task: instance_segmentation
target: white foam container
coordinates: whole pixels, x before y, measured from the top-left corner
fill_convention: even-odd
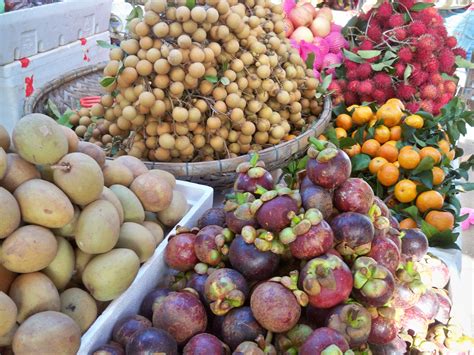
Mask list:
[[[71,43],[81,38],[85,38],[108,31],[112,0],[65,0],[61,2],[0,14],[0,31],[1,35],[0,48],[0,65],[5,65],[21,58],[28,57]]]
[[[137,276],[131,286],[119,297],[110,304],[83,336],[81,340],[81,346],[78,353],[80,355],[90,354],[100,346],[106,343],[110,340],[112,331],[115,324],[118,320],[126,316],[137,314],[141,303],[146,294],[156,287],[166,274],[166,267],[164,259],[164,252],[169,236],[175,232],[176,226],[166,237],[163,242],[159,245],[154,254],[147,262],[142,265]],[[191,228],[197,225],[197,221],[204,211],[212,207],[213,203],[213,190],[211,187],[178,180],[177,182],[176,189],[184,194],[188,203],[191,207],[187,213],[177,225]]]
[[[108,60],[109,50],[98,46],[96,40],[110,41],[110,33],[107,31],[86,38],[83,40],[78,40],[47,52],[38,54],[28,58],[29,63],[26,67],[22,67],[22,63],[17,61],[0,67],[0,123],[11,133],[16,123],[23,115],[23,111],[26,94],[27,80],[33,79],[33,90],[43,86],[48,82],[70,71],[86,66],[99,63]],[[1,43],[3,43],[4,38],[9,38],[10,32],[3,32]],[[3,19],[0,14],[0,28]]]

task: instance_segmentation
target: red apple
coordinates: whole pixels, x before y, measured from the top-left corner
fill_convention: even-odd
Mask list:
[[[312,22],[313,18],[311,14],[307,9],[308,8],[304,7],[300,6],[301,7],[296,7],[290,12],[289,17],[290,21],[293,23],[294,27],[307,26]]]

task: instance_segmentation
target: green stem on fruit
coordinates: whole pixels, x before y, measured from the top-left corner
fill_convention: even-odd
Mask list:
[[[343,353],[337,345],[333,344],[325,348],[321,353],[321,355],[343,355]]]
[[[251,155],[250,164],[253,166],[255,166],[257,163],[259,159],[259,154],[257,153],[252,153]]]
[[[259,195],[262,195],[268,191],[268,190],[263,187],[259,185],[258,184],[256,190],[255,188],[255,193]]]
[[[325,147],[323,142],[319,140],[314,137],[310,137],[309,140],[309,141],[317,150],[322,151]]]

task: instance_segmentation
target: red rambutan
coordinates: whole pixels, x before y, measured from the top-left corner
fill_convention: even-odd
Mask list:
[[[400,0],[399,3],[400,4],[402,5],[402,9],[405,10],[410,10],[413,6],[415,4],[415,0]]]
[[[444,80],[442,80],[438,85],[437,83],[437,87],[439,95],[441,95],[441,96],[445,93]]]
[[[438,116],[441,111],[441,109],[444,105],[439,102],[434,102],[433,105],[433,109],[432,114],[436,116],[437,114]]]
[[[346,71],[346,79],[350,81],[358,79],[357,78],[357,71],[355,70],[351,70],[353,71]]]
[[[432,51],[422,48],[417,48],[415,53],[414,60],[415,61],[422,64],[429,60],[430,59],[432,55]]]
[[[382,33],[381,28],[377,25],[371,23],[368,28],[367,30],[367,34],[369,38],[373,41],[377,43],[381,41],[382,37]]]
[[[448,103],[453,98],[454,94],[450,93],[444,93],[441,97],[439,101],[442,105],[444,105]]]
[[[456,47],[457,43],[457,41],[455,37],[451,36],[450,36],[446,38],[445,43],[447,47],[452,48]]]
[[[360,43],[359,49],[362,50],[372,50],[373,48],[373,44],[370,40],[366,39]]]
[[[427,29],[425,25],[425,24],[420,21],[414,21],[409,25],[408,30],[409,34],[414,37],[418,37],[426,33]]]
[[[428,51],[434,51],[437,47],[436,43],[436,39],[432,35],[428,34],[424,34],[426,35],[423,35],[417,40],[416,47],[420,49],[424,49]]]
[[[402,62],[399,61],[394,65],[395,73],[396,76],[401,79],[401,77],[402,79],[406,68],[406,65]]]
[[[444,87],[446,92],[452,94],[454,94],[456,91],[457,87],[455,82],[451,80],[448,80],[444,82]]]
[[[347,86],[347,81],[343,79],[339,79],[338,81],[337,79],[337,82],[339,86],[342,89],[340,90],[345,90]]]
[[[467,55],[467,53],[463,48],[457,47],[459,48],[454,48],[452,51],[455,56],[460,56],[465,59],[466,59]]]
[[[455,57],[453,53],[450,49],[446,48],[445,48],[440,51],[440,52],[438,56],[439,64],[440,71],[443,72],[449,73],[450,71],[453,67],[455,63]]]
[[[407,32],[402,28],[395,28],[393,32],[396,39],[400,41],[402,41],[406,39],[407,37]]]
[[[350,105],[358,103],[358,97],[356,93],[350,91],[346,91],[344,94],[344,100],[346,105],[350,106]]]
[[[443,78],[442,77],[439,73],[433,73],[430,78],[430,82],[435,85],[437,85],[443,82]]]
[[[436,29],[436,31],[441,38],[446,39],[448,35],[447,30],[445,27],[446,26],[438,26],[434,28]]]
[[[365,80],[361,82],[360,82],[358,86],[358,90],[361,94],[365,94],[367,95],[371,94],[372,91],[374,86],[372,80]]]
[[[384,103],[386,100],[385,92],[383,90],[377,89],[373,91],[372,95],[375,101],[380,104]]]
[[[430,73],[434,73],[438,71],[439,65],[438,60],[432,55],[427,61],[423,63],[423,67],[425,70],[426,71]]]
[[[421,97],[424,99],[435,99],[438,95],[438,91],[436,86],[431,84],[427,84],[429,85],[425,85],[421,90]]]
[[[421,110],[426,112],[431,113],[433,112],[433,102],[430,100],[422,100],[420,103],[420,108]]]
[[[410,103],[406,103],[405,106],[406,110],[412,113],[414,113],[418,112],[420,108],[420,104],[417,102],[408,102]]]
[[[359,64],[355,62],[351,61],[346,58],[344,61],[344,66],[345,66],[347,71],[355,71],[357,68]]]
[[[399,59],[406,63],[411,62],[411,61],[413,58],[413,54],[410,48],[408,47],[402,47],[398,52]]]
[[[404,16],[401,14],[397,14],[399,13],[395,14],[394,14],[389,18],[388,23],[391,28],[395,28],[401,26],[405,23]]]
[[[384,89],[389,87],[392,85],[391,78],[388,74],[383,72],[378,72],[380,73],[375,74],[373,78],[374,83],[377,88]]]
[[[393,10],[392,5],[388,2],[384,2],[378,7],[376,15],[376,18],[383,19],[387,19],[393,14]]]
[[[372,73],[372,69],[370,64],[368,63],[361,63],[357,69],[357,74],[359,79],[362,80],[366,79],[370,77]]]
[[[396,91],[397,97],[398,97],[404,100],[409,100],[416,92],[415,88],[412,87],[412,86],[402,83],[401,83],[397,86]]]
[[[341,89],[338,83],[334,80],[329,84],[328,89],[330,91],[332,91],[336,93],[337,94],[341,93]]]
[[[347,86],[347,90],[354,92],[357,92],[358,90],[359,85],[359,81],[355,80],[351,81],[350,81]]]
[[[420,86],[428,80],[429,74],[420,69],[414,68],[411,75],[409,78],[410,83],[415,86]]]
[[[373,99],[372,95],[361,95],[359,101],[359,102],[363,103],[365,102],[369,103],[367,102],[372,102],[373,100]]]

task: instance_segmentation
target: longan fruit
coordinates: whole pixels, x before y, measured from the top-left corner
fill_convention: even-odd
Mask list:
[[[272,125],[277,124],[279,124],[281,121],[282,120],[280,114],[277,112],[272,112],[272,114],[269,119],[269,120]]]
[[[226,14],[229,10],[229,5],[227,1],[225,0],[220,0],[217,5],[216,8],[220,15],[222,15]]]
[[[202,23],[206,20],[207,14],[206,10],[204,7],[200,6],[195,6],[191,11],[191,19],[197,23]]]
[[[130,84],[134,82],[138,77],[138,74],[135,68],[130,67],[126,67],[119,76],[125,83]]]
[[[169,36],[176,38],[180,36],[183,32],[183,26],[178,22],[174,22],[170,24],[169,29]]]
[[[159,59],[161,58],[161,53],[158,49],[154,48],[150,48],[147,52],[145,58],[146,56],[146,60],[153,64]]]
[[[188,122],[191,123],[196,123],[200,122],[201,118],[201,112],[195,107],[193,107],[188,110]]]
[[[239,95],[235,93],[232,93],[227,96],[225,100],[226,105],[230,108],[234,108],[238,107],[240,99]]]
[[[116,123],[117,123],[118,128],[125,131],[129,130],[131,126],[131,122],[123,117],[124,116],[122,116],[118,118]]]
[[[129,121],[133,120],[136,117],[137,113],[135,107],[131,106],[126,106],[122,111],[122,117]]]
[[[258,78],[265,79],[271,76],[271,70],[269,66],[267,65],[260,65],[257,69],[257,75],[260,77]]]
[[[158,22],[157,24],[153,26],[153,32],[157,38],[163,38],[167,36],[170,30],[170,29],[167,23],[165,22]]]
[[[192,143],[194,146],[194,147],[198,149],[203,147],[206,143],[205,137],[202,135],[194,135],[193,140],[192,138]]]
[[[209,107],[206,101],[201,99],[198,99],[194,104],[194,105],[201,113],[205,113],[208,109]]]
[[[224,72],[224,76],[228,78],[231,82],[235,81],[237,77],[236,73],[232,70],[229,69]]]
[[[110,60],[115,60],[119,61],[123,59],[123,55],[124,53],[122,49],[120,48],[114,48],[110,50],[109,56]]]
[[[109,128],[109,132],[113,137],[120,136],[124,135],[126,133],[118,127],[117,123],[112,123]]]
[[[244,135],[251,136],[255,133],[256,129],[254,124],[248,120],[241,125],[241,131]]]
[[[228,27],[223,25],[220,25],[217,30],[217,35],[219,39],[223,40],[229,36],[230,32]]]
[[[171,21],[177,20],[176,19],[176,7],[171,7],[166,10],[166,18]]]
[[[161,100],[156,100],[150,109],[150,112],[153,117],[162,117],[166,111],[166,107],[164,102]]]
[[[90,110],[90,113],[92,116],[101,117],[103,116],[105,112],[104,108],[102,104],[98,103],[93,105]]]
[[[190,37],[186,34],[183,34],[179,36],[177,40],[178,45],[180,48],[187,49],[191,47],[192,43],[192,41]]]
[[[201,78],[205,73],[205,68],[203,64],[198,62],[194,62],[188,67],[188,71],[191,76],[195,78]]]
[[[175,148],[181,151],[187,148],[191,143],[188,137],[186,136],[178,136],[175,141]]]
[[[172,135],[168,133],[163,133],[165,134],[160,135],[158,140],[159,146],[165,149],[174,149],[175,145],[175,139]]]
[[[186,74],[184,82],[185,82],[185,88],[188,89],[196,88],[199,82],[197,78],[194,77],[189,74]]]
[[[150,108],[154,105],[156,99],[153,93],[144,91],[140,94],[138,99],[140,104],[141,105]]]
[[[181,7],[176,8],[176,20],[178,20],[180,22],[185,22],[189,20],[191,16],[191,12],[188,7],[184,6],[179,6]]]
[[[177,122],[185,122],[188,118],[188,112],[185,108],[179,107],[174,107],[174,108],[172,112],[172,118]]]
[[[74,126],[78,125],[79,124],[80,116],[76,113],[72,114],[69,118],[69,122]]]
[[[252,141],[252,136],[246,135],[244,134],[240,134],[239,137],[238,142],[242,144],[250,144]]]
[[[205,41],[207,37],[207,34],[205,30],[201,28],[198,28],[192,35],[192,37],[196,42],[201,43]]]
[[[219,19],[219,14],[218,12],[215,8],[211,7],[206,10],[206,22],[212,24],[216,23]]]
[[[272,127],[270,131],[270,135],[274,138],[279,140],[283,138],[284,137],[286,133],[284,128],[281,126],[277,125],[277,126]]]
[[[108,94],[101,96],[101,104],[106,108],[108,108],[112,106],[114,102],[114,98],[110,95]]]
[[[157,74],[163,75],[167,74],[170,70],[171,67],[169,61],[163,58],[160,58],[155,62],[153,66],[154,70]]]
[[[218,57],[221,53],[222,49],[219,43],[213,42],[212,42],[208,44],[208,48],[210,48],[213,52],[215,57]]]
[[[147,3],[149,3],[150,9],[159,14],[160,13],[166,10],[167,6],[167,1],[165,0],[151,0]]]
[[[105,76],[112,76],[112,77],[116,76],[119,70],[120,66],[120,62],[116,60],[110,60],[105,67],[103,72]]]
[[[287,91],[283,90],[281,90],[277,95],[277,101],[281,104],[287,105],[290,101],[290,96]]]
[[[171,158],[170,151],[161,147],[157,147],[154,152],[154,156],[157,161],[167,161],[171,160]]]
[[[202,49],[198,47],[193,47],[195,48],[192,48],[190,53],[189,54],[189,59],[190,59],[194,62],[203,62],[206,57],[203,50]]]
[[[91,122],[92,122],[90,117],[88,116],[84,116],[80,117],[79,121],[79,125],[87,126],[91,124]]]
[[[131,121],[133,126],[138,127],[142,125],[145,121],[145,116],[142,114],[137,114],[137,116]]]
[[[121,49],[126,53],[130,55],[132,54],[136,54],[140,48],[139,49],[139,44],[137,40],[135,39],[127,39],[129,40],[122,41],[120,45]]]
[[[82,125],[80,125],[75,128],[75,133],[80,137],[84,137],[84,136],[87,131],[87,127]]]
[[[192,34],[197,31],[198,27],[198,26],[194,21],[190,20],[187,21],[182,24],[182,25],[184,32],[189,33],[187,34]]]
[[[189,133],[189,128],[187,124],[182,122],[180,124],[179,122],[174,124],[174,130],[176,133],[177,134],[181,136],[184,136]]]
[[[227,106],[224,101],[216,101],[214,105],[215,110],[220,113],[224,113],[227,112]]]
[[[172,68],[169,74],[170,79],[173,81],[178,81],[182,82],[184,79],[186,74],[183,69],[179,67],[174,67],[176,68]]]
[[[241,121],[244,117],[244,113],[242,109],[238,108],[233,108],[231,111],[230,115],[231,121],[236,123]]]
[[[213,91],[213,84],[206,80],[204,80],[200,82],[199,86],[199,90],[202,95],[206,96],[210,95]]]
[[[145,50],[141,48],[137,53],[138,54],[136,54],[138,58],[142,60],[146,58],[146,50]]]
[[[239,87],[237,83],[233,82],[226,86],[226,90],[228,94],[232,93],[236,93],[239,92]]]
[[[221,152],[224,151],[225,143],[224,139],[222,137],[218,136],[214,136],[210,139],[209,143],[213,149],[217,152]]]
[[[240,48],[240,46],[239,42],[235,39],[232,39],[230,40],[224,44],[224,46],[227,52],[231,54],[234,54],[238,52]]]
[[[131,67],[131,68],[135,68],[140,59],[135,55],[129,55],[123,60],[123,64],[126,68]]]
[[[160,16],[156,13],[153,11],[146,11],[143,19],[146,24],[150,26],[154,26],[156,24],[160,21]],[[136,34],[136,27],[134,31]]]
[[[176,97],[181,97],[184,91],[184,85],[180,82],[173,82],[170,86],[169,90],[172,95]]]
[[[181,51],[177,49],[174,49],[169,52],[167,59],[170,64],[175,66],[181,64],[183,60],[183,57]]]
[[[153,71],[153,64],[146,60],[140,60],[137,64],[136,69],[138,74],[142,76],[146,76],[150,75]]]

